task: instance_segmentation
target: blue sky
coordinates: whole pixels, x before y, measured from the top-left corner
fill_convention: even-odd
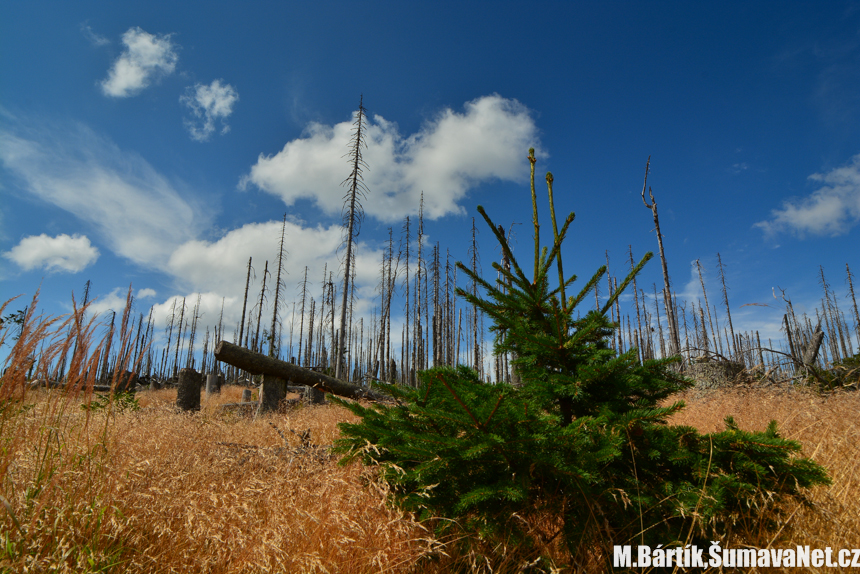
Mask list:
[[[847,312],[845,264],[860,272],[857,244],[860,210],[860,4],[853,2],[805,3],[571,2],[282,2],[0,2],[0,300],[23,294],[8,310],[20,308],[40,286],[43,311],[65,313],[90,279],[97,311],[121,310],[130,283],[136,296],[135,312],[153,313],[162,328],[174,296],[202,297],[205,323],[214,324],[225,300],[225,323],[238,322],[248,256],[254,258],[258,286],[265,259],[275,259],[283,213],[287,213],[287,305],[289,309],[306,265],[316,298],[324,265],[337,267],[349,124],[362,94],[369,114],[366,216],[359,238],[357,281],[361,313],[371,313],[384,241],[391,226],[397,240],[405,215],[416,217],[421,191],[425,195],[426,239],[465,260],[475,207],[481,203],[496,221],[517,230],[516,254],[528,265],[531,241],[527,149],[537,147],[542,234],[551,237],[543,174],[554,173],[557,211],[576,213],[565,251],[565,268],[586,280],[609,254],[611,274],[624,276],[629,244],[637,257],[657,247],[651,215],[639,198],[646,159],[651,156],[650,184],[657,199],[673,287],[682,299],[700,297],[694,261],[702,262],[712,304],[718,301],[716,254],[724,261],[736,330],[753,329],[776,339],[784,305],[772,297],[772,287],[783,287],[801,311],[811,312],[821,297],[817,270],[821,264]],[[485,275],[500,252],[479,219],[479,247]],[[656,259],[640,276],[640,288],[662,280]]]

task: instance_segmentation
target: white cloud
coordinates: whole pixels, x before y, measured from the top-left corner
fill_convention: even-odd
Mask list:
[[[187,286],[195,290],[209,289],[229,293],[241,293],[244,289],[248,259],[253,256],[254,273],[261,278],[264,270],[265,261],[269,260],[269,271],[274,278],[276,271],[276,255],[282,227],[281,220],[262,223],[252,223],[231,231],[217,241],[191,240],[178,247],[169,259],[169,271],[187,282]],[[301,278],[307,265],[310,282],[320,282],[326,262],[330,271],[338,272],[331,267],[337,261],[336,255],[342,241],[342,230],[339,224],[307,228],[296,222],[287,220],[284,247],[287,253],[283,279],[291,289]],[[375,273],[380,256],[364,244],[358,243],[356,257],[362,264],[357,265],[357,283],[365,283],[376,280]],[[369,257],[373,263],[364,260]]]
[[[207,86],[199,83],[192,87],[187,88],[186,93],[180,97],[180,102],[189,107],[197,120],[184,119],[184,123],[192,138],[197,141],[207,141],[215,130],[215,122],[220,119],[222,126],[221,133],[226,134],[229,130],[226,120],[232,113],[234,104],[239,100],[237,91],[229,84],[221,85],[221,80],[216,80]]]
[[[758,222],[753,225],[762,229],[769,235],[784,231],[789,231],[801,236],[806,234],[835,236],[845,234],[860,221],[860,154],[857,154],[848,164],[825,173],[818,173],[808,176],[810,180],[821,183],[824,185],[805,198],[797,200],[785,200],[781,208],[772,210],[770,220]]]
[[[156,291],[150,288],[144,288],[138,290],[137,297],[138,299],[142,299],[151,298],[156,296]]]
[[[135,95],[148,86],[154,78],[171,74],[175,69],[179,58],[169,35],[152,35],[135,26],[123,34],[122,39],[125,49],[108,72],[108,78],[101,82],[102,91],[107,97],[126,97]]]
[[[205,325],[217,324],[224,298],[224,324],[231,328],[236,325],[241,317],[248,259],[253,257],[253,268],[248,299],[247,318],[259,300],[265,262],[269,261],[266,297],[263,314],[271,322],[274,283],[277,272],[276,259],[282,224],[281,220],[261,223],[252,223],[231,231],[217,241],[191,240],[177,248],[170,259],[168,272],[180,282],[180,294],[171,295],[155,305],[154,319],[161,327],[167,324],[173,299],[185,297],[189,310],[194,304],[198,293],[202,293],[201,307],[206,314]],[[286,322],[291,316],[292,304],[299,296],[299,286],[308,267],[308,306],[312,297],[320,304],[324,269],[332,272],[339,290],[343,279],[338,277],[337,257],[342,238],[340,225],[305,227],[299,222],[288,220],[286,224],[285,249],[287,253],[282,278],[284,285],[281,295],[281,315]],[[359,242],[356,246],[356,316],[369,311],[374,298],[382,252]]]
[[[91,27],[87,24],[81,24],[81,32],[93,46],[100,47],[105,45],[110,44],[110,40],[94,32]]]
[[[466,102],[463,114],[447,108],[415,133],[406,137],[400,134],[396,125],[379,116],[369,119],[367,127],[367,148],[362,155],[369,167],[364,174],[364,181],[371,192],[363,203],[366,214],[385,221],[394,221],[417,211],[421,192],[425,198],[425,216],[434,219],[452,213],[463,213],[463,208],[458,203],[471,189],[481,183],[494,180],[522,181],[528,172],[526,155],[529,147],[539,148],[538,131],[528,109],[518,102],[493,95]],[[257,162],[240,182],[241,190],[251,184],[280,197],[288,206],[303,198],[313,200],[326,214],[340,214],[345,188],[341,185],[350,172],[345,155],[353,128],[352,121],[330,126],[312,122],[306,129],[303,137],[287,143],[281,151],[272,156],[260,155]]]
[[[205,205],[192,205],[178,193],[170,183],[137,154],[123,151],[111,142],[79,124],[25,124],[17,120],[12,129],[0,129],[0,164],[23,181],[21,187],[34,197],[59,207],[90,224],[103,239],[104,245],[113,252],[134,262],[152,268],[163,269],[175,247],[195,236]]]
[[[91,245],[89,238],[76,234],[72,236],[61,234],[55,237],[51,237],[45,234],[37,236],[27,236],[9,251],[2,253],[4,257],[14,262],[26,271],[41,267],[49,272],[63,272],[76,273],[81,271],[96,261],[99,256],[99,251]]]
[[[122,316],[127,300],[128,287],[122,288],[118,287],[106,295],[102,295],[95,298],[88,307],[88,311],[92,313],[101,315],[110,312],[116,312],[118,316]]]

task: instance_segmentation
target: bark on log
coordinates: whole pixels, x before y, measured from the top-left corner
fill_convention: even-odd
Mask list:
[[[306,386],[351,399],[366,399],[374,401],[392,401],[390,397],[375,391],[317,372],[280,360],[257,353],[226,341],[220,341],[217,345],[215,351],[215,359],[224,362],[253,374],[273,375],[296,385]]]

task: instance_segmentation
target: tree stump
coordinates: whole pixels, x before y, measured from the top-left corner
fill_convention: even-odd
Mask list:
[[[185,368],[180,370],[177,394],[176,406],[183,411],[191,411],[200,409],[201,399],[200,394],[203,378],[202,374],[193,369]]]
[[[212,394],[220,394],[221,388],[221,382],[218,375],[214,374],[210,374],[206,376],[206,393],[207,397]]]
[[[260,390],[260,400],[257,415],[268,412],[277,411],[281,403],[286,397],[286,392],[287,382],[282,378],[272,375],[264,374],[262,384]]]
[[[307,387],[311,404],[325,404],[325,392],[313,387]]]

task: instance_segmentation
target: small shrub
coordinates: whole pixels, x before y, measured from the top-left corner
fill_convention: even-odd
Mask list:
[[[119,412],[130,411],[134,412],[140,410],[140,405],[134,392],[126,391],[114,393],[112,402],[110,394],[96,394],[89,402],[81,404],[81,408],[90,412],[106,410],[113,402],[113,408]]]

